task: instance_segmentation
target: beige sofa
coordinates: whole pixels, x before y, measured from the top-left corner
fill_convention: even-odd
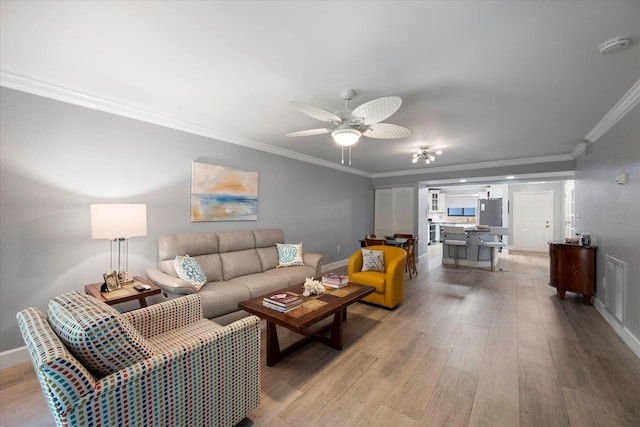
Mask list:
[[[283,229],[261,229],[223,232],[212,232],[188,234],[171,234],[161,235],[158,240],[159,258],[159,267],[149,269],[146,274],[150,280],[162,288],[162,298],[170,299],[187,294],[198,293],[202,297],[203,316],[225,325],[249,314],[238,309],[239,302],[289,286],[303,283],[307,277],[320,277],[322,255],[303,252],[304,266],[278,267],[278,255],[276,243],[285,243]],[[190,283],[179,278],[174,267],[174,257],[188,255],[196,259],[206,275],[207,283],[197,291]]]

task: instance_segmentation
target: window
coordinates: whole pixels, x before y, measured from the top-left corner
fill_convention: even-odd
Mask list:
[[[476,208],[474,207],[469,207],[467,208],[447,208],[447,215],[450,216],[456,216],[475,217],[476,215]]]

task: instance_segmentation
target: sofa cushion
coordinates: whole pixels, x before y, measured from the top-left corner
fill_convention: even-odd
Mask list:
[[[174,265],[178,277],[191,283],[197,291],[207,282],[207,278],[199,263],[193,258],[188,255],[183,256],[175,256]]]
[[[198,293],[202,299],[203,317],[210,319],[234,312],[238,310],[238,303],[247,300],[251,298],[251,294],[249,289],[236,283],[223,281],[221,282],[210,282],[203,287]]]
[[[250,290],[251,298],[258,296],[287,287],[288,283],[280,276],[272,275],[264,273],[255,274],[240,276],[230,280],[229,283],[233,283],[246,288]]]
[[[255,237],[255,247],[258,248],[271,247],[275,247],[277,243],[284,243],[284,233],[282,229],[262,229],[258,230],[254,230],[253,233]]]
[[[369,250],[364,248],[362,248],[363,263],[361,271],[365,272],[366,271],[385,272],[384,257],[384,251]]]
[[[262,272],[261,262],[255,249],[248,249],[246,250],[223,253],[219,254],[222,262],[222,274],[224,280],[229,280],[239,276]]]
[[[193,257],[200,255],[210,254],[218,252],[218,233],[210,232],[205,233],[171,234],[158,236],[159,260],[173,260],[176,256],[188,254]]]
[[[296,244],[285,244],[277,243],[277,249],[279,262],[278,266],[280,267],[299,266],[304,265],[302,254],[302,243]]]
[[[256,251],[259,257],[262,267],[262,271],[266,271],[277,267],[279,263],[277,247],[275,245],[271,247],[267,247],[257,248]]]
[[[222,261],[219,254],[215,253],[216,254],[210,254],[194,257],[200,265],[207,279],[207,282],[215,282],[223,280],[222,269]]]
[[[220,232],[218,233],[219,252],[221,253],[246,250],[247,249],[255,249],[256,246],[254,233],[250,231],[241,230],[237,231]]]
[[[153,345],[156,350],[161,353],[167,352],[182,346],[192,345],[194,342],[198,342],[203,337],[210,336],[216,330],[222,327],[222,326],[208,319],[202,319],[189,323],[188,325],[176,328],[149,338],[149,342]]]
[[[122,369],[134,363],[155,355],[153,347],[125,320],[117,310],[89,296],[76,291],[68,293],[61,295],[50,301],[47,311],[49,323],[54,331],[69,350],[86,367],[97,376],[101,377]]]
[[[366,272],[363,271],[359,272],[354,272],[349,276],[349,280],[352,282],[364,285],[372,286],[375,288],[375,292],[384,293],[385,289],[386,281],[386,275],[385,273],[370,271]]]
[[[283,268],[276,268],[266,271],[265,274],[273,275],[279,277],[282,282],[281,288],[300,284],[304,283],[306,278],[312,278],[316,276],[316,271],[313,267],[306,265],[302,266],[298,266]]]

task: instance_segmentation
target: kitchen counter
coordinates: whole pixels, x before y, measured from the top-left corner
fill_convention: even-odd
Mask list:
[[[501,241],[501,235],[507,235],[507,228],[492,227],[491,230],[482,230],[466,229],[463,227],[459,227],[461,232],[453,234],[448,232],[448,238],[455,240],[466,240],[467,246],[458,246],[458,265],[463,266],[486,268],[494,268],[497,263],[500,248],[496,247],[489,247],[480,245],[480,241],[489,242],[497,242]],[[447,244],[443,242],[443,252],[442,265],[455,265],[454,255],[456,250],[456,246]],[[491,251],[494,251],[492,258]],[[440,239],[444,240],[444,236]]]

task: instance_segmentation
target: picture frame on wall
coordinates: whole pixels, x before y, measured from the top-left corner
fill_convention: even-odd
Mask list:
[[[257,221],[258,196],[258,172],[244,170],[198,162],[192,162],[191,200],[191,222],[218,221]]]

